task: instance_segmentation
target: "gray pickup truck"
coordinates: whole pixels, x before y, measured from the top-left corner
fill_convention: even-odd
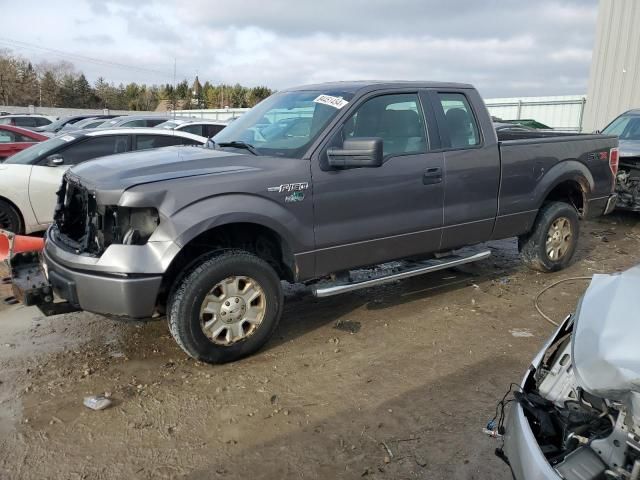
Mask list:
[[[486,258],[489,250],[458,249],[493,239],[517,237],[524,261],[533,268],[549,272],[564,268],[573,257],[579,234],[579,218],[606,214],[615,206],[614,181],[617,164],[616,136],[508,131],[499,139],[479,94],[471,85],[427,82],[340,82],[292,88],[269,97],[215,136],[208,147],[175,147],[110,156],[73,167],[65,176],[42,256],[43,282],[22,283],[21,300],[54,314],[58,310],[52,302],[51,289],[72,307],[100,313],[141,318],[165,312],[175,341],[192,357],[211,363],[233,361],[257,351],[275,331],[283,309],[282,281],[308,283],[316,296],[328,296]]]

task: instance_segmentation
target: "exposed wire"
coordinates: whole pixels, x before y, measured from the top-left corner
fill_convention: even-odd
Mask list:
[[[562,279],[555,282],[547,286],[540,291],[536,296],[534,300],[534,305],[537,311],[546,321],[555,326],[559,326],[559,323],[558,323],[552,319],[542,311],[539,305],[539,300],[542,295],[547,291],[553,287],[559,284],[570,281],[583,280],[591,280],[593,276],[576,276]]]

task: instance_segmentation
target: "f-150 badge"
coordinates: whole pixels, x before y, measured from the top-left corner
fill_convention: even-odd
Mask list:
[[[308,189],[308,182],[302,182],[298,183],[294,183],[284,184],[277,186],[272,187],[268,187],[268,192],[280,192],[278,193],[286,192],[293,192],[302,191]]]

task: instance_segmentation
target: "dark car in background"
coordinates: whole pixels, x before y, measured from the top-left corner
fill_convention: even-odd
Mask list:
[[[619,139],[619,169],[616,180],[616,190],[619,197],[615,208],[634,211],[640,211],[640,109],[627,111],[616,118],[601,132],[610,135],[616,135]]]
[[[67,125],[74,124],[88,118],[99,118],[108,119],[113,118],[117,115],[107,115],[89,114],[80,115],[68,116],[62,117],[55,121],[45,126],[39,127],[34,130],[41,132],[54,134],[58,132],[62,129]]]
[[[33,145],[34,144],[48,139],[48,137],[24,128],[7,125],[0,125],[0,161],[2,161],[10,156],[23,150]]]
[[[73,123],[69,123],[64,126],[59,132],[68,132],[78,130],[94,129],[101,125],[112,117],[107,118],[101,117],[92,117]]]
[[[120,128],[124,127],[129,128],[149,128],[154,127],[169,120],[168,116],[164,115],[132,115],[128,116],[122,116],[113,118],[110,120],[106,121],[98,127],[102,129],[107,128]]]

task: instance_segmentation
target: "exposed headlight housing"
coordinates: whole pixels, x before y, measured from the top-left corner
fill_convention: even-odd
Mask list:
[[[115,206],[107,206],[103,207],[98,207],[98,219],[101,224],[97,225],[96,232],[97,241],[102,251],[112,244],[139,245],[144,245],[148,240],[156,229],[159,224],[159,215],[157,209],[150,207],[139,207],[135,208]],[[105,212],[100,212],[103,208]]]

